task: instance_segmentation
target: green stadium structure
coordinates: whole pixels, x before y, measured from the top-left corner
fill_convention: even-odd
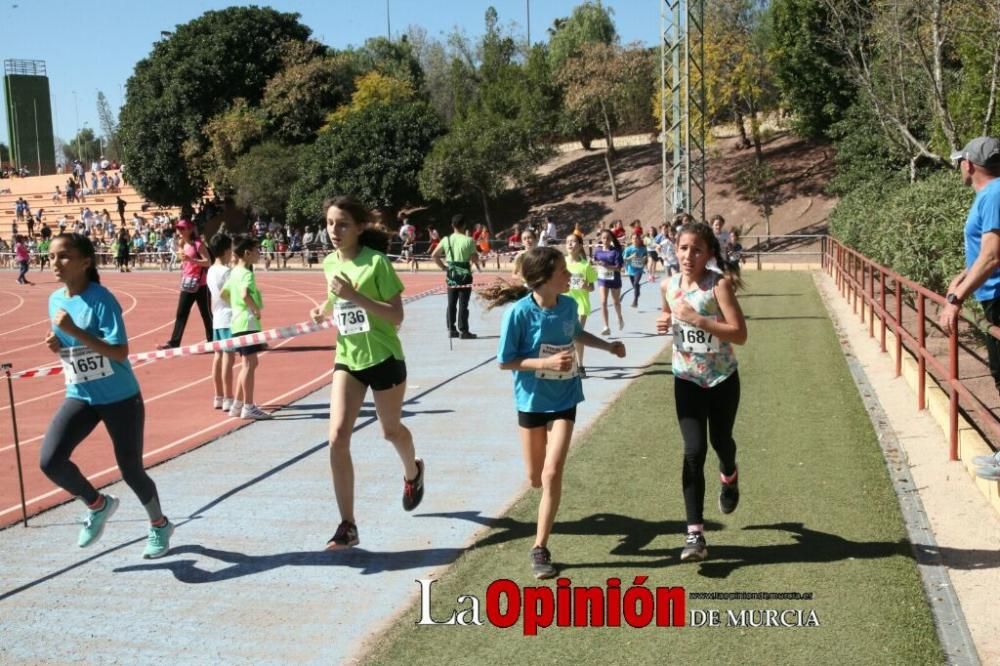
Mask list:
[[[56,173],[56,162],[49,85],[44,61],[4,59],[4,88],[11,164],[17,168],[25,168],[33,175],[48,175]]]

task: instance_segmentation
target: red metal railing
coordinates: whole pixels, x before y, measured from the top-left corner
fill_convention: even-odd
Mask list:
[[[927,302],[943,307],[946,303],[944,297],[871,260],[829,236],[823,243],[823,267],[833,278],[842,295],[851,303],[853,311],[869,323],[869,336],[875,338],[876,317],[880,332],[880,349],[886,353],[886,331],[891,329],[895,336],[895,375],[901,375],[903,343],[916,358],[918,369],[917,407],[921,410],[926,409],[926,371],[929,366],[939,379],[941,387],[949,396],[949,455],[951,460],[958,460],[958,417],[960,408],[978,415],[977,423],[989,432],[993,442],[1000,441],[1000,421],[983,401],[977,397],[959,377],[959,355],[958,326],[953,326],[948,339],[948,357],[945,362],[927,349]],[[910,332],[904,324],[903,300],[911,296],[916,304],[916,331]],[[894,298],[894,312],[887,310],[886,297],[891,288]],[[1000,328],[993,326],[987,332],[1000,340]],[[936,323],[932,322],[933,330],[940,330]]]

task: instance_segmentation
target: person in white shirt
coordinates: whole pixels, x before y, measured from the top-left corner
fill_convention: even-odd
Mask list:
[[[551,217],[546,216],[544,226],[538,242],[540,246],[545,246],[551,243],[558,243],[558,233],[554,222]]]
[[[206,280],[211,300],[213,335],[214,342],[232,338],[231,326],[232,309],[228,301],[221,296],[222,289],[230,275],[232,254],[232,240],[226,233],[217,233],[209,242],[209,247],[215,262],[209,267]],[[233,351],[216,351],[213,358],[212,373],[215,391],[212,407],[223,410],[227,415],[234,401],[233,368],[235,355]]]

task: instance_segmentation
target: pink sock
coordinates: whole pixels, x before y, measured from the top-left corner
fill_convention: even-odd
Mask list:
[[[734,482],[737,478],[738,474],[738,470],[735,470],[732,475],[728,476],[720,473],[720,476],[722,483],[729,484]]]
[[[689,533],[694,532],[703,533],[704,529],[703,524],[696,524],[692,525],[687,525],[687,532]]]

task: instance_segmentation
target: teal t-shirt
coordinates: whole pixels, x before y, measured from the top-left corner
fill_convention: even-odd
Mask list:
[[[139,392],[139,386],[128,360],[119,362],[100,356],[83,346],[81,342],[52,325],[52,329],[58,338],[62,349],[64,372],[67,381],[66,396],[97,405],[114,403],[130,398]],[[59,309],[66,311],[74,321],[75,325],[91,335],[113,345],[126,344],[128,340],[120,305],[108,289],[97,283],[91,283],[83,293],[70,297],[62,287],[50,295],[48,309],[50,321]],[[73,357],[67,358],[68,350],[73,349]]]

